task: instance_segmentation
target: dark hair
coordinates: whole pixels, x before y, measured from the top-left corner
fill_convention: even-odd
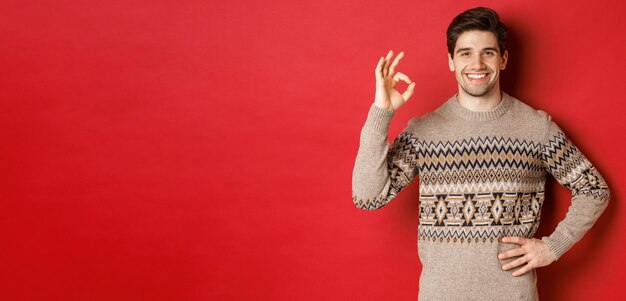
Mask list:
[[[454,18],[450,24],[446,32],[447,40],[447,45],[448,51],[452,57],[454,56],[453,52],[458,38],[464,31],[477,30],[492,32],[496,36],[501,57],[504,54],[506,37],[506,28],[502,22],[500,22],[499,17],[496,12],[492,9],[484,7],[477,7],[465,11]]]

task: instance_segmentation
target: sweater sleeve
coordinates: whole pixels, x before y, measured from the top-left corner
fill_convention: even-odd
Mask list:
[[[365,124],[361,131],[359,150],[356,157],[352,178],[352,198],[356,208],[367,210],[379,209],[391,201],[414,177],[417,171],[417,158],[416,140],[406,128],[390,145],[387,139],[388,127],[395,112],[380,108],[372,103]]]
[[[556,256],[557,260],[577,242],[581,239],[586,232],[590,229],[608,205],[610,194],[607,184],[601,175],[590,162],[568,138],[553,120],[548,115],[548,125],[543,145],[542,154],[544,168],[562,185],[571,190],[571,203],[565,217],[557,226],[551,235],[542,237],[542,239]]]

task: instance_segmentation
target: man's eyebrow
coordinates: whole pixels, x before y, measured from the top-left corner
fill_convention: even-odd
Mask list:
[[[489,50],[499,52],[498,48],[494,47],[485,47],[487,48],[483,48],[482,51],[487,51]],[[456,53],[462,52],[465,51],[470,51],[473,49],[470,47],[464,47],[466,48],[461,48],[456,51]]]

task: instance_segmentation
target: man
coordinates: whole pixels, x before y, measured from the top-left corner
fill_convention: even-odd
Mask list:
[[[378,61],[376,68],[376,94],[361,132],[360,145],[353,170],[352,198],[357,208],[369,210],[378,209],[390,202],[414,177],[419,176],[419,203],[418,252],[423,268],[419,282],[419,300],[538,300],[535,268],[548,265],[557,260],[587,232],[608,205],[609,189],[604,179],[584,155],[572,143],[546,112],[534,109],[500,89],[499,74],[506,66],[508,54],[505,48],[506,29],[493,10],[479,7],[465,11],[456,17],[449,26],[447,32],[449,67],[458,81],[458,92],[434,111],[412,119],[390,146],[387,140],[388,126],[394,114],[414,93],[415,83],[396,69],[404,53],[400,52],[392,62],[392,51]],[[555,177],[558,182],[572,191],[572,203],[566,216],[551,235],[538,239],[533,237],[539,225],[547,173]],[[410,85],[402,95],[394,88],[400,80]]]

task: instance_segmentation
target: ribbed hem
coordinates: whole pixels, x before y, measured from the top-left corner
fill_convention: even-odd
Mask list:
[[[372,103],[372,104],[368,113],[368,116],[364,126],[364,130],[376,132],[387,136],[388,132],[389,125],[395,113],[394,111],[384,109],[379,107]]]
[[[473,111],[461,106],[457,98],[458,94],[451,97],[444,105],[454,114],[464,119],[474,121],[484,121],[497,119],[501,116],[510,108],[513,101],[512,97],[505,92],[501,92],[502,94],[502,98],[498,105],[491,110],[482,112],[478,111]]]
[[[541,238],[548,246],[556,256],[557,260],[567,251],[571,248],[573,244],[559,232],[556,231],[549,236],[545,236]]]

